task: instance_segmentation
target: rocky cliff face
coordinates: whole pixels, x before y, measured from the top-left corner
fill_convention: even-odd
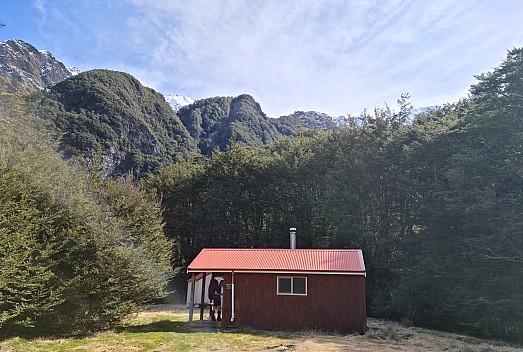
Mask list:
[[[9,40],[0,43],[0,74],[2,91],[16,91],[22,88],[33,90],[40,90],[54,85],[71,76],[71,72],[60,61],[56,60],[52,54],[46,51],[41,51],[26,42],[19,40]]]
[[[332,117],[324,113],[313,111],[297,111],[292,114],[280,117],[276,120],[279,131],[283,134],[288,135],[300,129],[320,129],[330,131],[338,130],[340,126]]]
[[[130,172],[139,177],[156,170],[159,166],[179,161],[197,153],[196,143],[182,123],[161,94],[144,86],[135,78],[127,73],[108,70],[93,70],[80,73],[63,81],[49,89],[48,97],[61,105],[57,109],[52,102],[47,102],[47,108],[41,112],[42,119],[50,115],[61,135],[60,148],[65,157],[81,156],[89,162],[100,157],[102,172],[105,177],[112,177],[125,174]]]

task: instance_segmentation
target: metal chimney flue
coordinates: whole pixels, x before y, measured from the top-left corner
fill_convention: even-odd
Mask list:
[[[290,249],[296,249],[296,228],[290,228]]]

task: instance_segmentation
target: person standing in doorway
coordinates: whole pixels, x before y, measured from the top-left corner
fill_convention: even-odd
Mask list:
[[[208,295],[210,306],[210,313],[211,319],[212,321],[216,321],[215,314],[215,290],[218,285],[218,281],[213,277],[212,277],[209,283],[208,291]]]
[[[218,285],[216,285],[214,295],[214,300],[216,308],[217,314],[217,321],[221,321],[221,309],[222,293],[222,289],[224,282],[222,279]]]

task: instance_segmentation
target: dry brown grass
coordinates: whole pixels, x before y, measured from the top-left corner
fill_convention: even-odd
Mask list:
[[[369,319],[369,331],[364,335],[339,335],[312,331],[290,332],[278,332],[241,329],[236,330],[230,329],[222,331],[205,327],[187,327],[188,313],[185,305],[157,305],[132,317],[120,328],[115,331],[96,334],[85,339],[66,339],[54,340],[40,339],[29,341],[21,339],[11,339],[0,343],[0,351],[88,351],[92,352],[177,351],[315,351],[351,351],[360,352],[381,351],[385,352],[414,351],[424,352],[433,351],[466,352],[522,352],[523,349],[454,334],[432,331],[419,328],[404,327],[396,323]]]
[[[314,331],[296,332],[273,332],[272,337],[275,341],[258,346],[253,350],[280,351],[352,351],[359,352],[382,351],[386,352],[409,351],[417,351],[421,352],[430,351],[471,352],[521,352],[523,349],[509,346],[498,342],[492,342],[461,335],[435,331],[412,327],[406,327],[394,322],[372,319],[368,319],[369,331],[364,335],[338,335]],[[157,305],[138,315],[142,317],[168,315],[188,316],[188,309],[183,305]],[[227,346],[216,346],[210,350],[217,351],[231,351]],[[255,335],[258,331],[241,330]],[[264,332],[264,334],[271,334],[271,332]],[[279,342],[278,338],[285,339]]]

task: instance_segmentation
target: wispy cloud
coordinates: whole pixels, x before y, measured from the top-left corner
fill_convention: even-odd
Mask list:
[[[33,5],[38,11],[41,17],[39,21],[38,20],[38,24],[40,31],[47,18],[47,12],[46,1],[44,0],[37,0],[35,1],[34,1]]]
[[[47,13],[46,6],[45,7],[46,0],[37,0],[35,1],[34,1],[33,5],[44,17],[45,18]]]
[[[518,18],[523,9],[523,4],[504,0],[497,2],[486,0],[445,0],[434,2],[410,1],[310,0],[290,1],[268,0],[199,0],[185,1],[177,0],[77,1],[72,9],[38,0],[35,4],[45,16],[47,27],[59,22],[68,31],[62,41],[77,41],[69,45],[77,52],[84,49],[84,56],[78,55],[85,67],[100,65],[130,72],[146,84],[166,93],[173,92],[198,97],[251,93],[271,117],[297,110],[319,110],[334,115],[358,112],[387,102],[392,105],[402,92],[409,91],[415,105],[439,104],[454,100],[465,94],[474,76],[501,62],[508,48],[523,45],[523,24]],[[56,35],[55,31],[49,30],[49,35]]]

